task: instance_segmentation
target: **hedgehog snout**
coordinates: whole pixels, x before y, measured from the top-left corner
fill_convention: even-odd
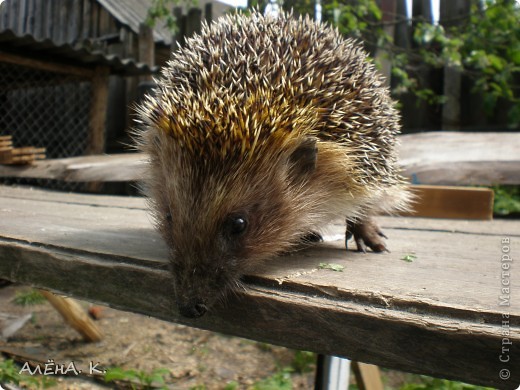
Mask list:
[[[182,303],[178,301],[177,302],[178,309],[180,314],[185,317],[195,319],[193,318],[198,318],[202,316],[206,313],[208,309],[205,303],[198,300],[194,300],[187,303]]]

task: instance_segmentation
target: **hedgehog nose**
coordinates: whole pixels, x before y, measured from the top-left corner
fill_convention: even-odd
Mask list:
[[[183,305],[178,305],[179,311],[181,315],[187,318],[198,318],[204,315],[207,311],[207,307],[205,304],[201,303],[197,303],[193,304]]]

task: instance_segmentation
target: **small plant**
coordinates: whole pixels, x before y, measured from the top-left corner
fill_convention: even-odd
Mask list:
[[[292,390],[291,368],[285,368],[280,370],[271,376],[258,382],[253,385],[252,390]]]
[[[161,388],[165,388],[165,381],[164,377],[170,373],[169,370],[162,368],[156,369],[149,373],[138,370],[124,370],[118,367],[107,369],[104,379],[106,383],[119,381],[134,382],[140,385],[140,388],[151,388],[153,383],[156,386],[161,386]],[[131,388],[137,388],[133,384]]]
[[[20,369],[11,358],[6,360],[0,361],[0,384],[11,384],[25,388],[36,389],[49,387],[55,384],[55,381],[47,377],[43,376],[32,376],[20,374]]]
[[[38,291],[34,289],[30,289],[32,290],[17,291],[15,297],[13,301],[16,305],[25,306],[29,306],[34,305],[41,304],[46,301],[42,294]]]
[[[417,256],[415,254],[411,253],[412,254],[407,254],[402,257],[401,260],[408,262],[412,262],[417,259]]]
[[[314,353],[306,351],[296,351],[294,358],[291,365],[295,372],[300,373],[305,373],[313,371],[315,368],[316,360],[316,356]]]
[[[495,215],[506,216],[512,214],[520,213],[520,186],[497,186],[492,188],[495,194],[494,201],[494,205],[493,210]]]
[[[404,385],[399,388],[399,390],[491,390],[491,388],[482,387],[448,380],[429,377],[423,376],[419,376],[419,381],[416,383],[409,383]]]
[[[234,381],[232,381],[227,383],[223,390],[236,390],[240,387],[239,386],[238,382]]]
[[[257,348],[261,350],[261,351],[268,352],[272,352],[273,348],[273,347],[271,344],[263,342],[257,342],[256,344]]]
[[[338,272],[343,272],[344,268],[344,266],[338,264],[330,263],[325,263],[323,262],[319,264],[319,269],[327,269]]]

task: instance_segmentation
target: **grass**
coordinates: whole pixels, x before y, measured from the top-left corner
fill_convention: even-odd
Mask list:
[[[20,373],[21,368],[11,359],[8,359],[0,361],[0,384],[12,384],[21,388],[36,389],[46,388],[54,385],[56,381],[46,376],[38,375],[32,376]]]
[[[169,370],[162,368],[155,369],[151,372],[147,372],[139,370],[131,370],[133,369],[125,370],[119,367],[115,367],[107,370],[104,377],[106,383],[122,381],[129,383],[133,389],[142,388],[151,388],[153,383],[153,388],[166,388],[165,376],[170,374]]]
[[[41,304],[46,301],[46,300],[40,292],[34,289],[29,290],[17,291],[15,296],[12,301],[17,305],[24,306],[29,306],[34,305]]]
[[[416,375],[409,375],[414,378],[414,381],[410,383],[407,383],[399,387],[399,390],[492,390],[494,389],[459,382],[442,379]]]
[[[316,354],[311,352],[305,351],[295,351],[295,355],[291,364],[291,368],[298,373],[305,373],[312,372],[316,367]]]
[[[291,369],[286,368],[284,369],[280,369],[273,375],[255,383],[252,387],[252,390],[292,390]]]

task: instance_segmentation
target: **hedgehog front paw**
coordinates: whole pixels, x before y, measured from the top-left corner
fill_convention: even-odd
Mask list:
[[[374,252],[379,253],[385,251],[389,252],[383,239],[383,238],[387,238],[372,218],[366,218],[365,220],[355,223],[347,221],[346,229],[345,246],[348,250],[348,240],[353,237],[356,243],[358,252],[366,253],[366,248],[369,247]]]

